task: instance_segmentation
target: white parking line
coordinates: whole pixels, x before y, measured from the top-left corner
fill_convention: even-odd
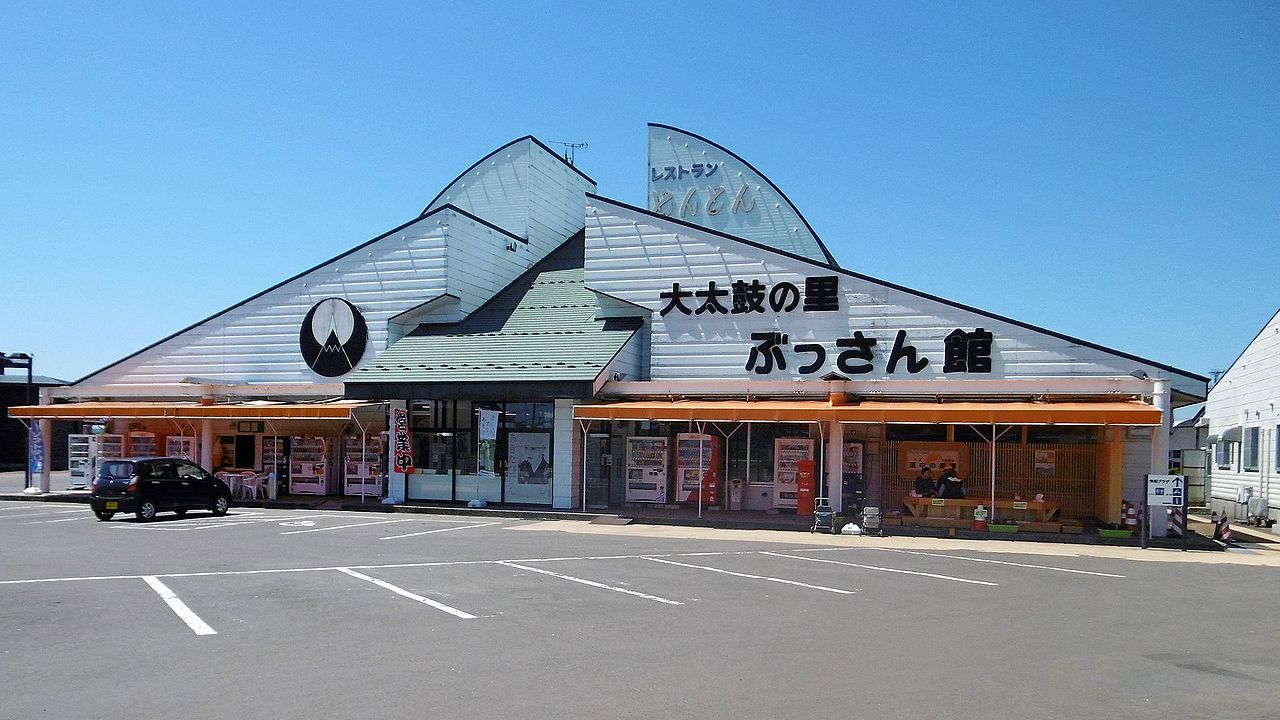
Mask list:
[[[47,517],[59,515],[73,514],[77,513],[82,514],[88,512],[88,508],[82,509],[66,510],[51,512],[40,512],[22,515],[12,515],[0,516],[1,520],[9,520],[22,518],[39,517]]]
[[[776,557],[822,563],[826,563],[876,571],[913,575],[937,579],[988,586],[997,586],[997,583],[956,577],[932,573],[868,565],[816,558],[791,555],[767,551],[762,551],[761,554]]]
[[[550,571],[513,562],[503,561],[497,564],[558,578],[593,587],[609,590],[671,605],[683,605],[682,602],[672,600],[627,589]]]
[[[73,521],[92,519],[88,516],[80,516],[78,517],[74,517],[51,520],[46,520],[34,521],[20,524],[24,525],[37,524],[57,523]]]
[[[155,576],[143,576],[142,578],[197,635],[211,635],[218,634],[175,595],[172,591]]]
[[[359,573],[345,567],[337,567],[335,569],[348,575],[371,583],[400,595],[443,611],[462,619],[476,619],[476,616],[411,592],[394,585],[370,576]]]
[[[257,524],[258,521],[250,520],[241,521],[221,522],[214,524],[206,524],[189,526],[185,529],[194,530],[199,530],[216,528],[231,527],[241,525],[252,525]]]
[[[867,548],[881,551],[969,561],[1045,570],[1076,574],[1115,578],[1125,578],[1126,576],[1117,574],[1080,570],[1068,568],[1022,563],[1008,561],[933,553],[887,548]]]
[[[382,537],[381,540],[399,539],[404,538],[436,533],[489,526],[500,524],[499,522],[488,522],[476,524],[456,526],[393,536]]]
[[[319,528],[312,528],[304,530],[288,531],[280,533],[282,535],[287,535],[338,530],[357,527],[386,524],[403,522],[407,522],[413,519],[398,519],[361,523],[357,523],[338,526]]]
[[[683,567],[704,570],[739,577],[762,580],[841,594],[852,595],[854,591],[809,584],[793,580],[735,572],[718,568],[682,563],[651,556],[640,556],[644,560]]]

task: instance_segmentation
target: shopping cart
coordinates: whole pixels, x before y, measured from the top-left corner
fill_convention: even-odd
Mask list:
[[[870,506],[862,509],[861,514],[863,522],[862,527],[864,534],[882,536],[883,534],[883,524],[880,509],[879,507]]]
[[[836,525],[835,520],[835,512],[830,505],[828,500],[824,498],[817,498],[815,507],[813,523],[811,527],[811,533],[821,530],[829,532],[832,534],[839,534],[839,530]]]

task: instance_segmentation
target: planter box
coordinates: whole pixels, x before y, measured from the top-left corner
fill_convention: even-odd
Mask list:
[[[1019,530],[1017,525],[997,524],[993,523],[988,526],[989,531],[993,533],[1015,533]]]
[[[1061,532],[1065,534],[1082,534],[1084,529],[1082,525],[1071,523],[1062,523]]]
[[[1132,538],[1132,531],[1128,530],[1116,530],[1099,528],[1098,532],[1100,537],[1106,538],[1123,539]]]

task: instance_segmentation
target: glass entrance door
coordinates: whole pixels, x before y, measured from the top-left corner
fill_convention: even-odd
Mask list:
[[[611,456],[609,452],[610,438],[609,434],[589,434],[587,440],[586,465],[586,503],[589,508],[607,508],[609,495],[609,478],[611,471]]]

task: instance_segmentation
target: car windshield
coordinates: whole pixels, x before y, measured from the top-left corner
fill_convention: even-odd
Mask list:
[[[99,477],[124,478],[129,478],[133,473],[134,462],[130,461],[106,461],[99,468]]]

